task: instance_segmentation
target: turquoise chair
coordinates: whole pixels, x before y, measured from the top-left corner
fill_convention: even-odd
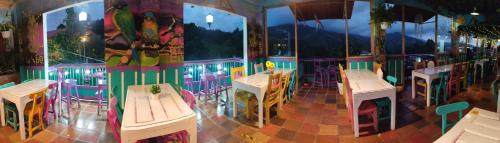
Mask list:
[[[19,124],[18,122],[17,111],[16,105],[14,103],[6,101],[8,102],[5,105],[5,112],[6,122],[8,125],[12,127],[16,130],[18,130]],[[9,83],[1,85],[0,84],[0,89],[1,89],[13,86],[16,84],[13,82],[9,82]]]
[[[378,115],[378,119],[380,125],[381,122],[379,121],[386,120],[387,120],[391,118],[391,102],[389,98],[387,97],[383,97],[385,98],[376,99],[375,102],[377,105]],[[396,86],[397,82],[397,78],[393,76],[386,76],[386,79],[391,85]]]
[[[295,70],[291,72],[290,80],[288,88],[288,100],[291,101],[293,93],[295,89],[296,76],[295,75]]]
[[[436,92],[435,96],[432,96],[432,91],[431,94],[431,99],[434,99],[437,106],[438,104],[439,106],[439,97],[442,91],[443,101],[443,103],[446,103],[447,101],[447,91],[446,89],[448,81],[449,73],[450,72],[444,72],[439,74],[440,82],[438,84],[434,84],[432,87]]]
[[[469,103],[464,101],[463,102],[459,102],[445,105],[440,106],[436,108],[436,114],[442,116],[442,134],[445,134],[446,130],[454,125],[454,124],[459,121],[455,121],[453,122],[448,124],[447,115],[447,114],[459,111],[459,120],[461,119],[463,114],[462,115],[463,110],[467,109],[469,107]]]
[[[495,104],[498,104],[497,100],[498,102],[498,80],[494,80],[491,85],[492,92],[493,98],[493,102],[494,100]]]

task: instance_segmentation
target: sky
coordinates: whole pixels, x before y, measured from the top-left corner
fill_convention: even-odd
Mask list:
[[[370,29],[369,25],[370,19],[370,13],[369,2],[355,1],[354,6],[353,12],[351,17],[348,21],[349,33],[356,34],[364,36],[370,36]],[[294,17],[292,11],[288,6],[268,9],[268,26],[270,27],[287,24],[294,24]],[[345,24],[343,19],[329,19],[325,20],[321,20],[325,30],[334,32],[343,33],[345,32]],[[431,18],[423,24],[422,37],[419,39],[433,39],[434,33],[434,18]],[[416,37],[415,32],[415,24],[406,22],[405,24],[406,34],[411,37]],[[392,27],[386,32],[391,33],[396,32],[400,32],[402,28],[401,22],[396,22],[392,24]],[[298,23],[300,24],[307,25],[312,27],[316,27],[316,23],[313,21],[303,21]],[[440,16],[439,19],[443,21],[438,22],[441,25],[449,25],[449,20],[447,21],[443,20],[444,18]],[[445,34],[448,32],[445,30],[439,32]]]
[[[82,11],[83,11],[87,12],[88,18],[88,20],[92,20],[103,19],[104,17],[104,3],[102,2],[93,2],[88,4],[80,5],[74,8],[77,15]],[[50,31],[56,30],[59,25],[63,23],[63,21],[66,17],[66,13],[65,9],[52,13],[48,14],[47,19],[47,30]]]
[[[209,27],[206,21],[206,17],[209,13],[213,15],[214,19],[213,23],[211,24],[210,29],[217,29],[226,32],[232,32],[237,28],[241,30],[242,28],[243,30],[243,19],[241,16],[229,13],[222,10],[201,6],[199,6],[187,3],[184,3],[184,24],[194,23],[195,25],[206,28],[208,29]]]

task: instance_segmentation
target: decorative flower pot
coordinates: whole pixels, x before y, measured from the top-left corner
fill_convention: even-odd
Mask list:
[[[155,100],[159,100],[160,98],[160,94],[162,93],[156,93],[158,94],[154,94],[150,96],[150,99]]]
[[[6,31],[2,31],[1,34],[2,32],[2,37],[4,38],[8,38],[12,35],[12,31],[10,30]]]
[[[386,30],[389,26],[389,22],[381,22],[381,29]]]
[[[268,68],[268,70],[270,74],[274,74],[274,68]]]

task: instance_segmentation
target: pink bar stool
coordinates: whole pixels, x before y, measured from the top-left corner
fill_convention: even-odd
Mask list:
[[[324,86],[324,73],[325,71],[321,68],[321,64],[320,61],[314,61],[314,74],[313,87],[320,86]]]
[[[231,84],[230,86],[227,80],[228,76],[226,76],[225,72],[221,71],[219,73],[218,71],[217,78],[217,90],[222,96],[222,91],[225,91],[226,95],[226,100],[222,102],[224,103],[222,104],[227,104],[228,100],[229,102],[228,96],[229,98],[228,91],[231,87]]]
[[[186,87],[187,90],[193,92],[194,92],[194,84],[193,79],[191,75],[184,75],[184,83]]]
[[[65,79],[63,83],[62,81],[61,87],[66,90],[66,95],[61,98],[62,100],[60,101],[68,103],[67,104],[68,119],[69,117],[70,119],[70,110],[71,110],[73,94],[72,95],[71,91],[74,90],[76,94],[76,98],[75,98],[78,103],[78,106],[79,110],[81,106],[80,103],[80,97],[78,91],[78,89],[76,85],[76,80],[72,79]],[[62,114],[61,111],[60,114]]]
[[[48,88],[49,90],[49,99],[48,97],[46,101],[45,108],[44,117],[48,124],[49,120],[49,113],[53,113],[54,119],[55,121],[57,113],[55,109],[56,105],[55,105],[57,98],[59,92],[58,87],[59,82],[55,82],[57,83],[50,84]],[[52,109],[52,111],[49,111],[49,109]]]
[[[98,88],[96,94],[98,98],[98,103],[97,107],[98,107],[97,111],[97,115],[100,115],[100,111],[101,111],[103,106],[107,106],[108,105],[104,102],[106,99],[103,95],[104,90],[108,89],[107,88],[106,84],[106,80],[102,79],[98,79]]]
[[[205,95],[205,103],[208,100],[209,96],[216,95],[216,101],[218,100],[217,91],[217,87],[216,89],[217,83],[216,76],[212,74],[208,74],[206,73],[202,76],[204,77],[203,82],[204,80],[204,86],[203,95]],[[200,95],[202,95],[201,93]]]

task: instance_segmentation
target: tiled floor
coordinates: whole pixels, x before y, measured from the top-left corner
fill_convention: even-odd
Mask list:
[[[198,118],[198,142],[204,143],[209,142],[326,142],[331,143],[340,142],[431,142],[440,136],[440,117],[435,114],[435,106],[425,107],[424,98],[418,97],[416,101],[411,99],[411,83],[407,82],[406,90],[398,94],[397,113],[397,130],[389,131],[389,122],[385,121],[377,134],[372,130],[363,130],[362,137],[354,138],[342,95],[334,88],[312,88],[305,86],[300,90],[298,96],[294,97],[292,101],[284,105],[279,117],[275,116],[268,125],[261,129],[255,127],[256,119],[248,120],[242,116],[232,119],[232,110],[222,105],[216,105],[213,98],[205,102],[203,96],[198,103],[196,111]],[[30,142],[115,142],[105,119],[105,111],[100,117],[96,113],[96,106],[92,103],[83,103],[80,110],[74,106],[71,120],[64,118],[52,120],[46,130],[39,132],[32,138],[26,141]],[[491,79],[485,79],[472,86],[458,95],[452,97],[448,102],[467,101],[473,106],[494,111],[495,107],[491,98],[490,87]],[[0,143],[9,142],[20,142],[19,133],[8,127],[1,127],[0,132]]]

